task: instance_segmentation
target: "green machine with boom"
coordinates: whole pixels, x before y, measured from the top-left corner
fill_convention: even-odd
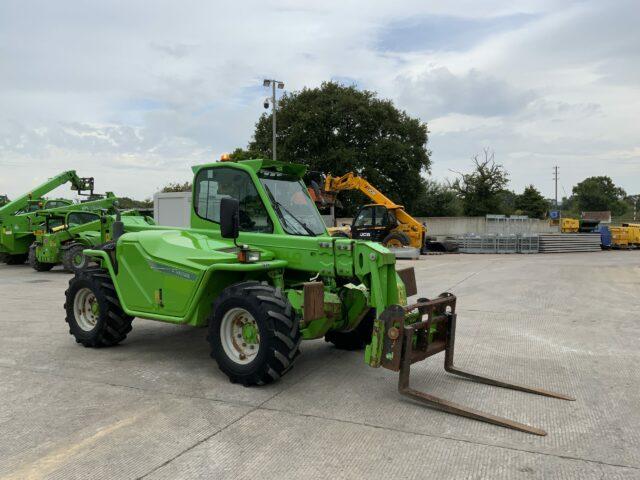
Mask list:
[[[61,212],[75,208],[84,210],[99,209],[106,203],[112,202],[113,194],[107,194],[106,199],[93,193],[94,183],[94,178],[79,177],[75,171],[65,171],[40,185],[29,192],[0,207],[0,261],[9,264],[22,264],[27,260],[29,249],[34,240],[34,230],[43,220],[40,212]],[[90,201],[75,205],[71,200],[61,199],[44,199],[45,195],[67,183],[71,183],[71,189],[77,191],[78,195],[88,196]]]
[[[116,197],[107,197],[112,205],[99,211],[74,210],[65,212],[44,212],[44,222],[39,229],[34,231],[35,240],[30,247],[28,260],[31,267],[37,271],[48,271],[58,264],[62,264],[67,271],[76,272],[88,266],[89,258],[84,255],[83,251],[88,248],[97,247],[111,240],[113,224],[116,220],[113,204],[117,203]],[[119,214],[124,227],[124,231],[135,231],[155,224],[151,218],[140,214],[134,210],[128,210]]]
[[[123,341],[132,328],[133,317],[207,328],[211,355],[230,380],[247,386],[262,385],[278,380],[293,367],[302,341],[323,338],[341,349],[365,349],[364,360],[371,367],[382,367],[399,372],[399,392],[413,400],[448,412],[543,436],[543,430],[459,405],[409,387],[410,365],[444,351],[446,371],[469,379],[499,386],[569,400],[567,396],[531,387],[502,382],[459,369],[453,364],[456,318],[456,297],[449,293],[408,303],[407,298],[417,293],[413,267],[397,270],[394,256],[383,246],[375,242],[330,237],[320,216],[302,181],[305,166],[260,159],[220,162],[194,167],[191,229],[155,228],[122,234],[123,226],[115,222],[113,240],[101,248],[84,251],[99,262],[98,267],[82,270],[71,279],[66,294],[66,321],[77,342],[87,347],[109,347]]]

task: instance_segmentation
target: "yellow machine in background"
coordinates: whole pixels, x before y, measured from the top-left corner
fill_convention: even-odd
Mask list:
[[[324,183],[324,190],[333,194],[347,190],[356,190],[362,192],[375,203],[362,206],[357,213],[350,230],[351,237],[380,242],[389,247],[403,247],[410,246],[421,250],[425,247],[426,227],[416,219],[407,213],[402,205],[398,205],[383,194],[365,179],[351,172],[339,177],[327,176]]]
[[[628,234],[628,243],[636,246],[640,246],[640,224],[634,223],[623,223],[622,226],[623,228],[627,228]]]
[[[613,248],[628,248],[630,243],[630,231],[629,227],[620,226],[618,227],[609,227],[611,234],[611,240]]]
[[[578,219],[568,218],[562,218],[560,223],[561,233],[579,233],[580,223]]]

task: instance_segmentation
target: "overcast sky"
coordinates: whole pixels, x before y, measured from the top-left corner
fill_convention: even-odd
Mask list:
[[[607,174],[630,193],[640,193],[640,6],[638,1],[493,1],[257,1],[53,1],[3,0],[0,4],[0,194],[17,195],[62,170],[76,169],[81,176],[95,176],[97,188],[139,198],[148,197],[167,182],[191,179],[190,165],[209,162],[249,141],[266,93],[261,79],[274,76],[286,82],[286,91],[316,86],[331,79],[373,90],[429,124],[433,179],[452,178],[451,169],[468,170],[471,156],[489,146],[511,174],[511,188],[519,192],[531,182],[547,196],[553,196],[552,166],[559,165],[561,186],[567,191],[586,176]]]

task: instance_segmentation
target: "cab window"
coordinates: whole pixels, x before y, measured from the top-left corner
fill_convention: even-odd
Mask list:
[[[362,208],[359,213],[354,223],[355,227],[368,227],[374,225],[374,215],[373,217],[374,210],[371,208]]]
[[[85,212],[73,212],[68,215],[67,220],[67,226],[72,227],[86,224],[87,223],[99,220],[99,215]]]
[[[195,180],[194,199],[194,208],[197,215],[202,218],[216,223],[220,223],[220,206],[222,198],[234,198],[238,200],[240,209],[239,214],[240,230],[246,232],[273,233],[273,225],[249,174],[243,171],[229,168],[210,168],[200,170]]]
[[[55,201],[50,201],[46,203],[45,207],[46,209],[50,209],[67,206],[69,204],[68,203],[61,201],[57,201],[53,200]]]
[[[355,223],[355,227],[380,227],[389,225],[390,221],[390,214],[386,207],[382,206],[366,206],[361,209],[356,218]]]

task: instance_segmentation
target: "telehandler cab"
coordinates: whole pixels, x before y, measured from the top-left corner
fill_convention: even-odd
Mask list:
[[[479,382],[565,399],[564,395],[489,379],[457,369],[453,363],[456,317],[456,297],[449,293],[407,304],[407,297],[417,294],[413,268],[396,271],[394,256],[379,243],[330,237],[301,179],[306,167],[269,160],[219,162],[195,167],[191,225],[189,229],[156,227],[152,229],[122,234],[122,226],[114,223],[114,240],[101,248],[84,251],[99,262],[99,267],[82,270],[70,280],[65,303],[66,321],[77,342],[87,347],[108,347],[122,342],[131,330],[133,317],[207,328],[211,355],[230,380],[247,386],[269,384],[287,373],[295,363],[301,341],[323,337],[340,349],[365,349],[365,363],[400,372],[399,392],[425,404],[453,413],[543,436],[544,430],[480,412],[409,388],[409,371],[411,364],[444,351],[446,370]]]

